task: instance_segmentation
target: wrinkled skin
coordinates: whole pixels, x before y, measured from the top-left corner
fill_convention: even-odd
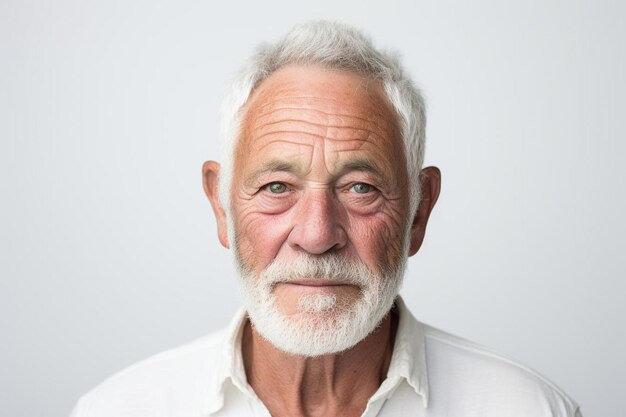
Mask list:
[[[315,256],[336,252],[361,261],[376,273],[398,263],[402,256],[413,255],[421,246],[428,217],[439,193],[440,172],[433,167],[421,171],[423,199],[416,213],[409,213],[409,185],[404,149],[395,113],[379,83],[350,72],[328,70],[318,67],[288,66],[274,73],[257,87],[246,104],[241,136],[236,148],[231,196],[232,215],[237,236],[237,249],[243,264],[257,274],[275,259],[288,261],[303,252]],[[358,414],[380,383],[379,377],[386,372],[393,345],[392,326],[388,317],[378,330],[340,357],[297,358],[282,356],[249,328],[244,338],[254,348],[256,357],[265,357],[285,368],[284,374],[301,370],[295,386],[292,378],[284,385],[283,399],[277,386],[264,398],[262,386],[254,387],[254,382],[268,364],[246,364],[247,371],[255,373],[250,383],[271,411],[293,415],[343,415]],[[281,311],[287,315],[296,314],[298,297],[305,291],[330,291],[348,302],[358,296],[358,289],[349,285],[312,287],[305,285],[279,284],[274,293]],[[228,248],[226,214],[219,203],[217,189],[219,164],[208,160],[203,167],[205,189],[216,214],[220,242]],[[403,254],[402,237],[410,221],[408,254]],[[275,381],[281,380],[277,369],[265,369]],[[309,398],[313,391],[304,389],[314,383],[319,398]],[[339,395],[342,385],[337,381],[344,381],[349,396]],[[333,381],[331,388],[319,386],[325,380]],[[325,404],[322,409],[314,408],[312,404]],[[358,364],[359,372],[348,371]],[[323,400],[333,398],[336,403]]]
[[[274,259],[287,260],[302,251],[315,255],[321,255],[329,251],[341,251],[364,262],[373,271],[397,261],[401,250],[401,237],[408,209],[408,197],[406,168],[392,108],[382,99],[384,93],[378,84],[365,82],[361,77],[350,74],[313,70],[306,74],[299,74],[301,69],[289,68],[279,72],[264,82],[250,100],[241,143],[236,152],[234,183],[240,185],[233,189],[232,200],[240,257],[257,273]],[[286,314],[294,312],[301,287],[282,284],[275,293]],[[371,172],[349,167],[356,163],[376,165]]]

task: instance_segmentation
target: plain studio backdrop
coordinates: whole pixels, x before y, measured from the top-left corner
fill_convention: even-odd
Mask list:
[[[397,49],[428,100],[427,163],[441,167],[444,185],[421,251],[411,261],[401,294],[421,321],[499,350],[547,376],[580,403],[585,416],[623,417],[623,391],[626,387],[625,215],[626,7],[620,1],[330,1],[302,2],[22,1],[0,2],[0,167],[1,204],[0,327],[0,415],[13,417],[66,416],[79,396],[116,371],[136,361],[225,326],[241,302],[229,252],[218,244],[213,216],[201,186],[201,163],[218,157],[218,106],[228,80],[258,42],[275,39],[296,23],[315,18],[335,19],[368,31],[378,46]]]

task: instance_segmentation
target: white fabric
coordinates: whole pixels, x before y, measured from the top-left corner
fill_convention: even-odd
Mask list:
[[[418,322],[407,309],[403,301],[398,297],[399,324],[388,376],[368,402],[364,417],[418,416],[447,417],[582,417],[577,405],[556,386],[534,372],[510,359],[477,345]],[[241,354],[241,337],[246,318],[245,312],[241,309],[228,328],[172,350],[161,353],[119,372],[82,397],[72,413],[72,417],[220,417],[271,416],[247,382]]]

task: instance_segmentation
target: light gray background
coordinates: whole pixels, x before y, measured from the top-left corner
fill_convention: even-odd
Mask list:
[[[625,284],[624,116],[626,109],[626,8],[621,1],[344,1],[289,2],[77,1],[1,1],[0,6],[0,164],[1,207],[0,324],[1,328],[0,415],[13,416],[67,416],[77,397],[121,367],[224,326],[241,301],[227,251],[218,245],[213,218],[201,188],[200,163],[217,157],[217,109],[226,82],[256,42],[276,38],[298,21],[321,17],[345,21],[367,30],[380,46],[396,48],[427,96],[429,112],[427,162],[441,167],[444,189],[431,221],[423,249],[412,259],[402,294],[420,320],[507,353],[552,379],[580,403],[586,416],[623,417],[623,391],[626,387]]]

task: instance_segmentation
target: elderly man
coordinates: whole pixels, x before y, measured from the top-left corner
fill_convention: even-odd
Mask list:
[[[369,40],[353,28],[326,22],[318,22],[296,27],[281,41],[260,48],[237,78],[224,103],[221,134],[224,145],[223,166],[210,160],[203,165],[204,187],[217,219],[220,244],[234,251],[246,305],[225,330],[151,358],[117,374],[82,398],[74,410],[74,417],[203,416],[393,416],[514,417],[581,416],[576,404],[548,380],[505,357],[416,321],[398,295],[408,256],[415,255],[422,243],[427,222],[440,190],[440,171],[434,167],[422,168],[425,118],[423,99],[395,58],[373,48]]]

